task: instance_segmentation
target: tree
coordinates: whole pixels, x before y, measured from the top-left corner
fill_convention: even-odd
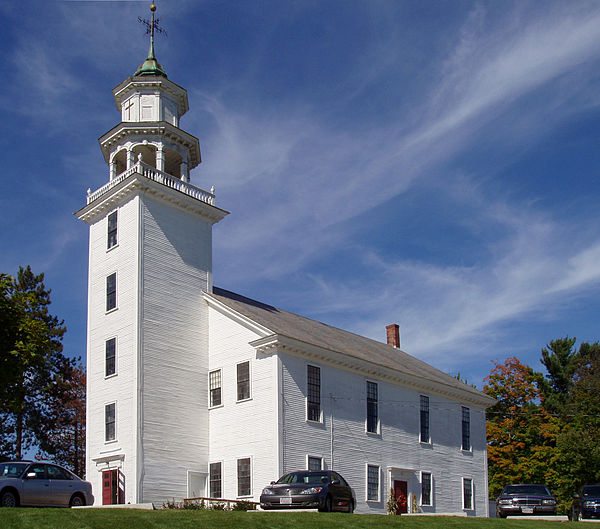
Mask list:
[[[14,458],[22,458],[23,452],[37,442],[42,435],[40,418],[49,408],[49,402],[58,381],[73,365],[73,361],[66,358],[62,353],[62,337],[66,331],[63,322],[49,312],[51,291],[44,286],[44,274],[34,275],[30,268],[20,268],[16,279],[3,275],[0,284],[2,304],[2,317],[7,319],[10,331],[2,333],[1,358],[3,370],[0,380],[0,414],[2,421],[2,441],[0,446]]]
[[[547,469],[547,459],[553,448],[557,433],[557,425],[554,418],[545,413],[539,404],[540,394],[536,385],[536,376],[531,368],[521,363],[517,357],[510,357],[501,364],[496,362],[485,382],[484,392],[497,400],[497,404],[489,409],[487,413],[488,465],[490,496],[498,496],[504,485],[511,483],[534,482],[544,482]]]

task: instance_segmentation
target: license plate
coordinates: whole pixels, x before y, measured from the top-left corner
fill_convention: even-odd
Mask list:
[[[522,513],[525,514],[533,514],[534,510],[534,508],[532,507],[522,507]]]
[[[281,498],[280,499],[280,504],[291,504],[292,502],[292,498],[290,497],[283,497]]]

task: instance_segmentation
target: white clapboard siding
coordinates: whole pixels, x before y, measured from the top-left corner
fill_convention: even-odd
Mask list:
[[[208,416],[206,403],[207,387],[208,313],[202,294],[209,284],[212,244],[210,223],[144,194],[141,201],[142,234],[140,327],[141,331],[141,386],[140,474],[141,482],[140,501],[161,504],[172,498],[180,499],[187,496],[187,472],[206,471],[208,456]]]
[[[209,420],[210,440],[209,459],[211,463],[222,462],[222,496],[231,499],[238,498],[237,479],[237,459],[251,457],[251,496],[243,498],[257,502],[263,487],[279,477],[277,403],[277,357],[258,355],[248,343],[260,337],[255,332],[234,321],[211,306],[209,310],[209,370],[222,369],[222,405],[209,410]],[[250,377],[251,399],[237,402],[237,363],[250,361]],[[208,406],[208,394],[204,406]]]
[[[133,196],[116,208],[118,215],[118,245],[107,251],[107,217],[114,209],[90,226],[88,318],[87,384],[86,477],[92,484],[96,504],[102,504],[102,488],[101,473],[108,465],[92,460],[114,456],[124,456],[117,464],[125,475],[134,477],[136,473],[137,431],[137,333],[138,245],[139,199]],[[104,406],[115,401],[117,422],[116,441],[105,443]],[[106,276],[117,272],[117,309],[106,314]],[[105,378],[105,341],[116,337],[116,375]],[[137,499],[136,479],[131,479],[127,482],[125,501],[134,503]]]

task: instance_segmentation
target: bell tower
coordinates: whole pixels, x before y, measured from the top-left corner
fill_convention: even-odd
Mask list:
[[[207,384],[208,312],[201,293],[212,291],[212,227],[228,213],[215,205],[214,189],[207,191],[190,184],[190,171],[201,162],[199,140],[179,127],[181,118],[188,109],[187,91],[170,80],[154,54],[154,32],[157,27],[153,3],[148,56],[131,77],[112,90],[121,121],[98,140],[108,168],[107,183],[95,191],[88,190],[85,206],[75,215],[89,225],[87,379],[86,478],[92,483],[96,504],[161,502],[187,496],[192,475],[196,489],[206,476],[208,452]]]

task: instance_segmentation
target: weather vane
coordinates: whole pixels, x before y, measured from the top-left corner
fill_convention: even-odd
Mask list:
[[[151,34],[151,42],[153,43],[154,39],[154,35],[155,31],[164,35],[167,36],[167,32],[163,28],[159,26],[160,18],[155,18],[156,5],[153,2],[150,7],[151,13],[151,22],[138,16],[138,21],[143,24],[146,28],[146,34]]]

